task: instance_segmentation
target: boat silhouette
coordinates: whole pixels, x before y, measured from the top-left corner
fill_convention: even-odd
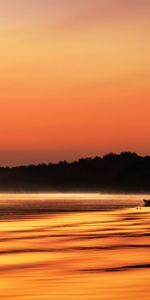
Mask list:
[[[146,207],[150,207],[150,200],[148,200],[144,199],[144,204]]]

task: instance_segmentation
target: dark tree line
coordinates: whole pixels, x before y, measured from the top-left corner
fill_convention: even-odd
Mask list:
[[[0,192],[21,192],[64,191],[77,191],[120,192],[150,192],[150,156],[143,157],[136,154],[137,153],[124,152],[118,155],[111,153],[104,156],[105,157],[86,158],[70,163],[63,161],[56,164],[45,164],[24,166],[9,168],[10,167],[0,168]]]

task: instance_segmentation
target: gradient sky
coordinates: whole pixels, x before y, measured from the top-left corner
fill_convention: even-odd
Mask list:
[[[56,0],[0,0],[0,165],[13,165],[64,160],[73,160],[82,156],[89,156],[102,155],[108,152],[134,151],[143,154],[150,154],[150,4],[149,0]]]

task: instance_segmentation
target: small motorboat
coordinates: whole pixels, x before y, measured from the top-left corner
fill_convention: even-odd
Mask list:
[[[150,200],[148,200],[144,199],[144,204],[146,207],[150,207]]]

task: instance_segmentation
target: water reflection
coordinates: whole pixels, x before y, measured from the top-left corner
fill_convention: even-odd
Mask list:
[[[150,241],[149,237],[150,233],[150,209],[142,206],[142,196],[132,196],[130,201],[129,196],[111,196],[112,199],[106,197],[90,195],[79,198],[71,196],[71,199],[67,198],[54,199],[46,194],[46,199],[40,195],[36,201],[35,195],[12,196],[0,195],[0,274],[1,278],[0,293],[1,299],[13,299],[24,300],[38,299],[42,300],[51,299],[88,299],[92,300],[99,299],[150,299],[150,293],[149,281],[150,277]],[[84,208],[88,205],[88,209],[84,213]],[[100,208],[97,212],[97,206]]]

